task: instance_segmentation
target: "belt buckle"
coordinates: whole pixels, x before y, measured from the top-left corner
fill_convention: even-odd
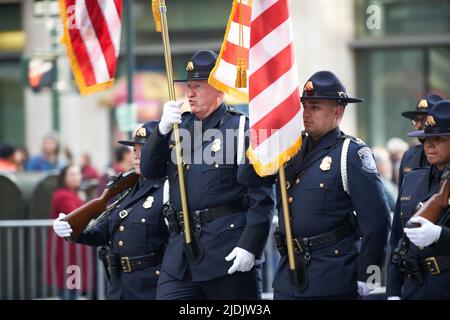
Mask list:
[[[123,272],[124,272],[128,273],[132,271],[132,270],[129,259],[128,257],[121,257],[120,259]]]
[[[426,258],[426,264],[429,271],[432,275],[437,275],[441,273],[439,266],[435,258],[436,257],[430,257]]]

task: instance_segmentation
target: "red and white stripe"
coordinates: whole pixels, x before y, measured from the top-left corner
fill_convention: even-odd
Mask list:
[[[235,83],[237,72],[237,58],[244,58],[246,62],[246,66],[248,66],[248,61],[250,42],[251,3],[256,1],[246,0],[241,0],[241,2],[234,0],[224,40],[218,60],[214,69],[211,73],[209,80],[210,84],[218,89],[239,99],[248,101],[248,88],[235,88]],[[239,46],[239,24],[240,20],[243,27],[243,46]]]
[[[115,78],[120,47],[122,0],[60,0],[61,11],[61,15],[63,19],[65,32],[63,40],[67,47],[76,81],[82,94],[88,94],[102,90],[110,86]]]
[[[300,147],[302,126],[298,74],[293,45],[293,31],[288,0],[260,0],[253,1],[251,19],[251,28],[249,58],[249,110],[251,134],[248,155],[254,166],[257,173],[262,176],[275,173],[279,166],[295,154]]]

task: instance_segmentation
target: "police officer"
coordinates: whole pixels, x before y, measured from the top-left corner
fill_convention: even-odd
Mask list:
[[[400,188],[405,174],[415,168],[423,168],[429,165],[424,152],[423,143],[424,142],[423,138],[419,138],[420,144],[413,147],[406,151],[402,158],[399,169],[399,188]],[[443,99],[442,97],[436,94],[430,94],[421,98],[417,105],[415,110],[403,112],[401,115],[411,120],[412,124],[416,130],[422,130],[424,125],[425,119],[428,112],[435,104]]]
[[[276,238],[281,257],[273,283],[275,299],[355,299],[359,295],[367,295],[371,288],[366,282],[369,276],[382,264],[389,223],[389,211],[371,149],[360,140],[346,135],[338,128],[347,104],[362,102],[363,100],[349,97],[343,84],[331,71],[319,71],[310,77],[304,87],[301,99],[303,107],[303,120],[306,134],[303,138],[302,149],[288,163],[286,167],[287,190],[297,271],[295,278],[289,268],[286,246],[284,220],[281,205],[279,211],[281,235],[276,231]],[[359,253],[356,246],[359,239]]]
[[[158,299],[259,299],[259,282],[258,267],[267,238],[275,208],[275,197],[274,186],[270,179],[259,178],[247,161],[241,161],[248,141],[243,134],[248,127],[248,119],[224,104],[224,93],[217,90],[208,84],[207,80],[217,58],[217,53],[207,50],[201,50],[193,55],[186,68],[187,95],[192,113],[181,114],[180,107],[181,103],[170,101],[164,105],[163,114],[157,130],[154,131],[144,147],[142,158],[142,173],[147,179],[168,174],[170,189],[170,199],[173,210],[167,217],[172,231],[162,266],[161,274],[158,285]],[[180,131],[183,138],[183,154],[185,183],[193,240],[200,253],[196,255],[189,254],[186,250],[181,209],[180,189],[175,158],[171,152],[173,145],[171,130],[174,123],[180,124]]]
[[[416,169],[406,174],[397,203],[390,239],[391,247],[395,249],[388,267],[387,295],[389,300],[400,299],[450,299],[450,211],[448,207],[441,211],[438,221],[434,223],[422,217],[412,217],[418,208],[440,189],[441,180],[449,179],[448,165],[450,161],[450,100],[444,100],[437,103],[429,112],[425,121],[423,130],[411,132],[407,135],[424,139],[424,151],[430,164],[429,168]],[[411,228],[406,222],[418,224],[415,228]]]
[[[110,279],[107,294],[107,299],[155,299],[157,283],[164,251],[168,238],[168,230],[162,213],[163,201],[163,191],[164,177],[152,179],[145,179],[141,176],[137,184],[119,196],[120,200],[104,219],[99,222],[91,229],[81,234],[75,242],[95,246],[108,246],[109,250],[106,257]],[[118,141],[125,146],[134,146],[134,168],[137,174],[140,174],[141,151],[145,142],[157,125],[156,120],[145,124],[137,130],[132,141]],[[54,221],[53,227],[56,234],[60,237],[70,237],[72,230],[67,221],[62,221],[66,214],[61,213],[58,219]]]

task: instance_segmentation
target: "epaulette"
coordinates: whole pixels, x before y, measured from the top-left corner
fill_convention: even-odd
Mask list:
[[[227,111],[232,114],[235,115],[239,115],[237,116],[245,115],[247,119],[248,117],[248,115],[243,112],[239,110],[237,110],[231,107],[232,106],[227,106]]]

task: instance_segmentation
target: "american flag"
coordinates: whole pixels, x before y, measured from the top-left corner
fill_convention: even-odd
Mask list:
[[[289,160],[300,149],[302,125],[298,73],[293,44],[293,31],[288,0],[261,0],[252,2],[251,27],[249,58],[249,92],[250,144],[247,154],[257,173],[262,176],[276,173],[280,166]]]
[[[251,0],[234,0],[227,26],[224,39],[218,59],[215,66],[210,75],[208,81],[210,85],[236,98],[246,102],[248,101],[248,88],[236,88],[235,83],[237,76],[238,59],[243,59],[248,68],[248,59],[250,39]]]
[[[122,0],[60,0],[60,14],[64,28],[64,34],[62,38],[62,42],[66,47],[74,76],[81,94],[85,95],[93,93],[109,88],[112,84],[116,75],[117,63],[120,47],[122,4]]]

